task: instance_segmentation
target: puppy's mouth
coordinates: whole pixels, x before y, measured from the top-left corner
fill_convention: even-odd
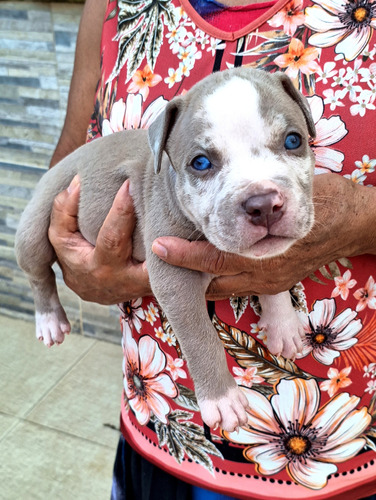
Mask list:
[[[255,243],[243,253],[245,255],[250,258],[268,258],[279,255],[285,252],[296,242],[296,238],[288,236],[279,236],[268,234]]]

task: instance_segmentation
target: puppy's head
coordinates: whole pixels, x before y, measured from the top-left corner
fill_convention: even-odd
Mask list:
[[[161,169],[163,153],[167,153],[170,164],[174,170],[174,179],[177,199],[181,210],[211,242],[221,250],[251,257],[265,257],[282,253],[297,240],[305,236],[313,225],[312,181],[314,166],[314,157],[309,145],[309,137],[315,138],[315,129],[309,106],[303,95],[295,89],[290,79],[284,74],[271,74],[248,68],[238,68],[211,75],[196,85],[184,96],[173,99],[149,129],[149,140],[154,156],[156,173]]]

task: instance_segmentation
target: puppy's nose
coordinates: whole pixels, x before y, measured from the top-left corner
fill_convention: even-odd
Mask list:
[[[282,195],[277,191],[272,191],[265,194],[252,196],[245,201],[243,205],[246,212],[249,214],[251,223],[257,226],[263,226],[268,228],[278,221],[282,217],[284,201]]]

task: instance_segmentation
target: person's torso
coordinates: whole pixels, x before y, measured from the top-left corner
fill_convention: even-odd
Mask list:
[[[189,373],[177,341],[164,315],[152,297],[122,305],[123,344],[128,348],[124,363],[123,433],[136,449],[154,463],[187,481],[241,498],[334,498],[353,487],[355,496],[372,491],[375,474],[376,427],[367,425],[375,420],[376,380],[376,268],[374,257],[365,256],[333,262],[290,290],[297,308],[310,316],[310,348],[303,358],[288,362],[269,355],[258,327],[259,307],[257,297],[242,297],[209,304],[208,310],[226,351],[230,371],[247,393],[252,406],[249,424],[238,433],[224,434],[204,428],[198,410]],[[374,34],[376,5],[369,0],[309,2],[281,1],[224,11],[216,10],[212,17],[203,9],[201,18],[187,0],[177,1],[148,0],[141,2],[109,1],[104,28],[102,47],[103,65],[94,114],[88,133],[89,140],[127,128],[146,128],[171,98],[183,93],[208,74],[236,66],[246,65],[266,71],[284,71],[308,98],[318,134],[312,145],[316,160],[316,173],[333,172],[370,187],[375,184],[376,148],[373,132],[376,128],[376,38]],[[158,369],[146,370],[150,344],[154,346]]]

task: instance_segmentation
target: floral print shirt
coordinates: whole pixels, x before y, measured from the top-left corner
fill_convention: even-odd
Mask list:
[[[259,304],[256,296],[236,298],[208,304],[208,311],[226,352],[229,369],[249,400],[248,423],[237,432],[230,433],[210,430],[203,425],[188,370],[178,342],[165,315],[152,296],[121,305],[124,388],[122,400],[122,433],[135,449],[156,465],[188,482],[243,499],[306,498],[357,498],[376,492],[376,261],[371,255],[331,262],[289,291],[302,319],[306,334],[303,353],[294,361],[271,355],[265,347],[263,331],[258,327]],[[124,129],[147,128],[170,99],[184,92],[209,73],[236,66],[246,65],[268,71],[284,71],[308,98],[318,135],[311,145],[316,158],[316,173],[332,172],[372,188],[376,180],[376,141],[373,136],[376,126],[376,2],[371,0],[281,0],[261,5],[255,21],[245,14],[252,6],[228,12],[227,31],[199,16],[188,0],[109,0],[102,36],[102,77],[98,86],[94,112],[88,133],[89,140]]]

